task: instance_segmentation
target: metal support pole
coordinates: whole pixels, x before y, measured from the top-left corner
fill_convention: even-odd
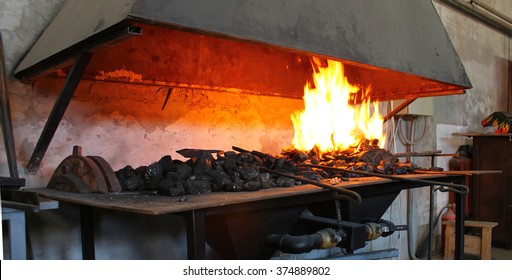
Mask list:
[[[434,206],[435,196],[434,198],[435,192],[435,186],[431,185],[429,188],[430,193],[429,212],[429,222],[428,243],[428,252],[427,256],[428,260],[431,260],[432,258],[433,236],[434,232],[433,218],[434,216]],[[434,168],[435,166],[435,155],[431,155],[431,167]]]
[[[8,95],[7,84],[7,80],[5,70],[4,52],[3,45],[2,36],[0,32],[0,34],[0,99],[0,103],[1,123],[5,147],[9,169],[11,178],[19,178],[17,166],[13,133],[12,129],[10,109]]]
[[[202,210],[192,210],[184,213],[185,223],[186,221],[187,243],[187,256],[189,260],[198,259],[206,259],[206,250],[205,219],[205,212]]]
[[[433,208],[434,202],[434,196],[435,190],[434,186],[430,186],[429,188],[430,192],[429,212],[429,224],[428,243],[428,252],[427,256],[428,260],[432,259],[433,232],[434,230],[433,226],[434,206]]]
[[[459,260],[463,260],[464,250],[464,235],[465,231],[464,222],[465,217],[464,216],[464,207],[465,209],[464,202],[465,194],[455,193],[455,199],[456,207],[455,212],[456,216],[455,227],[455,252],[454,259]]]
[[[94,223],[94,217],[93,208],[89,206],[84,205],[80,205],[80,212],[81,230],[82,252],[82,256],[84,260],[94,260],[95,258]]]
[[[53,108],[38,141],[27,166],[28,173],[37,171],[42,160],[56,131],[80,81],[92,56],[92,53],[86,52],[81,52],[71,69],[61,90]]]

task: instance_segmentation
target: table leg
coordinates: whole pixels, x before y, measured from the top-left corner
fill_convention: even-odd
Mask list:
[[[492,230],[492,228],[488,227],[482,227],[481,246],[481,259],[484,260],[490,260],[491,258]]]
[[[186,221],[187,243],[187,253],[188,259],[205,259],[206,255],[205,249],[206,251],[205,228],[205,212],[202,210],[192,210],[184,213],[185,223]]]
[[[82,252],[82,258],[85,260],[95,260],[94,230],[94,217],[93,208],[85,205],[81,205],[80,208],[81,232]]]
[[[455,199],[456,207],[455,212],[456,216],[455,225],[455,252],[454,259],[459,260],[463,260],[464,250],[464,236],[465,232],[464,219],[464,202],[465,194],[455,193]]]
[[[8,223],[10,243],[10,250],[11,260],[27,260],[26,235],[25,212],[20,210],[2,207],[2,221],[7,221]]]

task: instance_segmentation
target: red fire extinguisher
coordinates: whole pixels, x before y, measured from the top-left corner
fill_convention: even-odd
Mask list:
[[[456,204],[448,204],[447,207],[448,207],[447,211],[443,214],[441,218],[442,222],[450,220],[456,220],[456,215],[454,211],[455,205]],[[445,236],[445,230],[446,226],[443,224],[442,223],[441,240],[441,252],[444,252]]]

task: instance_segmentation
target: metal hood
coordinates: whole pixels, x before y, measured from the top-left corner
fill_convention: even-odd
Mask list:
[[[311,74],[309,57],[317,57],[342,61],[346,66],[349,79],[364,86],[371,85],[375,96],[381,100],[400,99],[414,99],[419,97],[462,93],[472,87],[463,66],[430,0],[371,0],[353,1],[331,0],[219,0],[215,1],[189,0],[69,0],[14,71],[14,76],[23,81],[46,75],[66,72],[76,54],[85,51],[94,54],[84,74],[85,79],[112,81],[117,80],[136,83],[232,90],[297,98],[301,98],[305,82]],[[204,61],[211,61],[204,67]]]

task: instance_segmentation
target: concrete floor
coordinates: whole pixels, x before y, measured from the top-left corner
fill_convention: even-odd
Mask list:
[[[497,247],[492,247],[491,258],[491,260],[512,260],[512,250],[508,250],[503,248]],[[470,255],[465,253],[464,260],[480,260],[479,256]],[[443,258],[443,254],[441,253],[435,253],[432,255],[432,259],[437,260],[442,260]]]
[[[512,260],[512,250],[508,250],[503,248],[495,247],[493,247],[492,250],[491,256],[491,260]]]

